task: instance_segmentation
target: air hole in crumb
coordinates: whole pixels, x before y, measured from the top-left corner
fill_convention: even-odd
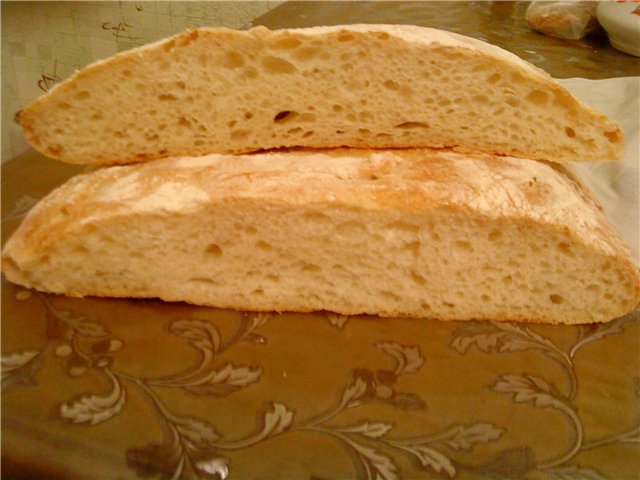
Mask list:
[[[303,138],[306,138],[312,136],[314,133],[314,131],[307,131],[303,136]]]
[[[604,136],[612,143],[617,143],[620,139],[620,133],[617,131],[614,131],[610,132],[604,132]]]
[[[303,217],[306,222],[313,223],[326,222],[329,220],[329,216],[323,213],[319,212],[307,212],[303,214]]]
[[[402,123],[394,126],[394,128],[402,129],[429,128],[429,125],[425,123],[421,122],[404,122]]]
[[[454,244],[455,247],[461,250],[472,251],[473,249],[470,242],[466,241],[455,241]]]
[[[189,284],[190,283],[197,284],[200,284],[204,286],[211,285],[218,285],[218,282],[212,279],[213,278],[201,277],[195,277],[193,278],[188,279]]]
[[[261,296],[265,294],[264,290],[260,288],[261,289],[256,289],[251,292],[251,295],[256,295]]]
[[[389,300],[394,301],[396,302],[401,300],[400,296],[393,292],[384,290],[379,293],[385,298]]]
[[[492,84],[494,84],[498,82],[501,78],[500,74],[496,73],[494,73],[488,78],[488,82]]]
[[[569,244],[563,242],[559,243],[558,248],[562,254],[572,257],[574,256],[574,255]]]
[[[257,69],[253,67],[248,67],[244,69],[244,73],[243,74],[246,78],[253,79],[257,78],[259,74]]]
[[[292,120],[298,116],[297,112],[285,110],[286,111],[281,111],[276,114],[273,119],[274,123],[284,123]]]
[[[244,116],[247,120],[252,118],[253,117],[253,113],[251,112],[245,112]]]
[[[222,254],[222,249],[216,244],[211,244],[205,249],[206,253],[214,257],[220,257]]]
[[[396,82],[392,80],[388,80],[383,83],[384,87],[390,90],[398,90],[400,87],[400,85]]]
[[[272,245],[268,243],[261,240],[261,241],[256,242],[255,247],[261,250],[263,250],[267,251],[273,249]]]
[[[294,49],[301,45],[301,40],[297,38],[287,37],[276,41],[273,45],[273,49]]]
[[[305,262],[303,265],[301,270],[307,272],[317,272],[321,270],[321,269],[322,268],[317,265]]]
[[[349,41],[350,41],[354,39],[353,35],[346,33],[348,34],[342,34],[338,37],[338,41],[342,42]]]
[[[225,54],[224,58],[222,63],[224,67],[231,69],[235,69],[243,66],[245,63],[243,56],[236,52],[230,51]]]
[[[386,227],[389,230],[395,230],[409,234],[417,235],[419,231],[419,227],[413,224],[401,221],[396,221],[388,224]]]
[[[299,121],[304,122],[313,122],[316,120],[316,116],[314,114],[308,113],[304,113],[300,115],[299,120]]]
[[[482,300],[486,302],[489,302],[491,299],[492,298],[488,295],[484,294],[482,294],[481,297]]]
[[[251,131],[247,130],[233,130],[230,135],[231,139],[236,140],[241,140],[246,138],[250,135]]]
[[[565,134],[570,138],[574,138],[576,135],[574,129],[570,127],[565,127]]]
[[[287,74],[295,72],[297,70],[295,66],[283,58],[271,56],[267,56],[263,58],[262,63],[263,66],[267,72],[277,74]]]
[[[336,112],[341,112],[343,109],[344,108],[340,105],[336,105],[338,104],[334,105],[333,106],[333,111]]]
[[[501,238],[502,234],[503,233],[499,230],[495,229],[490,232],[488,237],[490,241],[495,241]]]
[[[417,255],[419,253],[421,245],[419,241],[413,241],[415,242],[410,242],[405,245],[405,247],[408,251],[412,252]]]
[[[547,94],[545,92],[538,90],[534,90],[528,94],[525,99],[530,102],[539,105],[546,105],[549,99]]]
[[[550,301],[554,304],[560,304],[564,302],[564,298],[560,295],[556,294],[551,294],[549,297]]]
[[[159,100],[164,101],[173,100],[177,100],[177,98],[175,95],[171,94],[160,94],[158,97]]]

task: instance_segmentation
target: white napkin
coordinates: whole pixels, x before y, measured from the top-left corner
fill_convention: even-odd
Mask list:
[[[602,112],[618,123],[622,129],[625,137],[625,150],[621,160],[614,162],[582,163],[575,165],[580,177],[587,187],[591,189],[602,204],[608,216],[618,231],[627,242],[637,263],[640,258],[640,86],[640,77],[623,77],[601,80],[592,80],[580,78],[556,79],[559,83],[569,90],[574,96],[595,109]]]

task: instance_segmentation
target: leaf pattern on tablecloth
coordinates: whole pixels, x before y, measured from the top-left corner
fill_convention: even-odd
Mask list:
[[[423,352],[419,344],[406,344],[390,334],[369,345],[379,356],[379,365],[363,364],[345,372],[343,386],[335,386],[334,404],[313,406],[316,412],[301,419],[300,413],[277,398],[265,399],[267,405],[257,411],[259,421],[249,433],[229,439],[210,418],[195,416],[164,394],[168,388],[197,400],[208,399],[213,405],[236,392],[260,384],[266,372],[257,356],[254,364],[244,365],[233,356],[237,348],[258,352],[269,343],[268,327],[278,316],[266,313],[239,313],[235,325],[223,328],[208,318],[185,315],[167,322],[165,331],[199,353],[192,365],[171,375],[142,378],[128,373],[114,359],[127,343],[114,335],[103,323],[67,307],[59,307],[56,298],[36,293],[32,297],[22,296],[22,302],[40,302],[44,310],[46,346],[9,352],[2,357],[3,393],[6,379],[24,378],[13,385],[30,385],[46,359],[60,363],[74,382],[100,374],[110,381],[108,391],[88,392],[59,405],[60,418],[72,424],[91,426],[110,421],[127,407],[127,400],[133,389],[147,398],[162,430],[162,439],[150,439],[149,443],[125,448],[126,464],[141,477],[223,479],[234,472],[234,453],[297,432],[324,436],[335,441],[352,460],[357,478],[391,480],[407,476],[400,458],[411,459],[413,467],[447,478],[457,478],[464,471],[491,478],[549,478],[563,480],[606,478],[595,465],[576,463],[577,453],[613,444],[640,445],[640,422],[598,438],[586,438],[575,400],[580,384],[574,362],[579,361],[581,352],[596,342],[610,341],[623,333],[630,322],[639,320],[637,313],[607,324],[575,327],[574,341],[557,343],[534,326],[501,322],[472,322],[456,326],[449,346],[455,358],[476,349],[476,354],[535,355],[565,372],[566,382],[539,372],[501,371],[492,383],[476,386],[496,395],[506,396],[521,409],[534,408],[563,415],[566,421],[557,423],[571,443],[564,451],[550,452],[533,445],[509,446],[508,426],[479,419],[435,427],[440,412],[427,409],[428,398],[441,392],[409,388],[407,381],[440,374],[430,371],[430,352]],[[368,408],[375,405],[410,416],[420,415],[423,434],[405,437],[392,417],[376,417]],[[492,454],[481,461],[467,461],[479,446],[492,446]],[[335,318],[333,323],[346,337],[359,328],[344,329],[346,323],[359,317]],[[633,395],[639,382],[628,385]],[[534,452],[546,452],[539,459]],[[360,321],[376,321],[361,317]]]
[[[2,221],[16,220],[24,217],[39,200],[28,195],[22,195],[18,200],[14,206],[14,207],[6,216],[2,217]]]
[[[286,430],[291,424],[293,420],[293,412],[288,410],[286,406],[278,403],[274,403],[271,410],[265,413],[264,418],[264,426],[262,432],[257,436],[260,440],[267,437],[279,434]]]
[[[217,329],[209,322],[201,320],[187,319],[183,319],[172,322],[168,329],[173,333],[184,339],[191,345],[202,352],[206,357],[211,356],[218,351],[220,343],[220,338]]]
[[[607,480],[604,476],[596,470],[589,468],[584,468],[577,466],[570,466],[561,468],[551,469],[544,470],[544,478],[551,480]]]
[[[395,376],[412,373],[416,373],[424,363],[424,359],[420,354],[419,348],[414,346],[409,347],[401,345],[395,342],[382,342],[377,344],[377,347],[395,359],[397,363],[394,372]]]
[[[498,382],[491,387],[495,392],[502,393],[511,393],[515,402],[519,403],[528,402],[532,402],[535,407],[542,408],[549,407],[564,410],[568,405],[562,400],[560,394],[542,378],[531,375],[504,375],[499,377]]]
[[[394,480],[398,479],[396,466],[391,459],[372,448],[364,446],[356,442],[348,441],[347,443],[356,453],[365,471],[366,479],[385,480]]]
[[[124,389],[118,380],[111,373],[106,372],[112,382],[112,389],[107,395],[84,395],[77,399],[64,404],[60,408],[60,416],[74,423],[87,423],[91,425],[95,425],[101,423],[110,419],[122,410],[126,399],[126,394]]]
[[[391,430],[393,426],[389,423],[375,422],[366,422],[359,424],[351,426],[339,428],[335,428],[335,432],[336,431],[343,433],[358,433],[362,434],[367,437],[374,438],[378,438],[383,436]]]
[[[346,324],[349,319],[349,316],[340,314],[330,313],[332,312],[327,312],[325,315],[330,325],[340,330],[343,330]]]
[[[22,368],[34,359],[38,355],[42,352],[38,350],[27,350],[16,352],[1,357],[0,363],[1,365],[1,377],[4,381],[5,378],[16,370]]]
[[[1,387],[3,394],[15,386],[22,385],[27,386],[37,384],[36,375],[42,367],[42,359],[40,356],[43,351],[37,350],[25,350],[11,353],[1,356]]]
[[[529,404],[534,407],[555,409],[567,417],[572,432],[573,442],[565,452],[561,452],[547,460],[537,460],[532,457],[522,464],[522,473],[539,471],[547,478],[601,478],[599,473],[594,469],[569,464],[580,451],[617,442],[622,443],[640,431],[640,420],[637,427],[597,440],[585,444],[582,421],[574,402],[579,385],[574,362],[579,351],[590,344],[621,333],[629,322],[640,320],[639,314],[638,308],[630,314],[605,324],[577,326],[578,336],[571,346],[564,350],[560,348],[552,341],[534,332],[528,327],[507,322],[475,322],[465,325],[454,332],[454,340],[449,344],[451,348],[461,354],[466,353],[473,345],[485,353],[508,353],[527,350],[536,350],[552,360],[565,371],[569,380],[569,386],[565,395],[554,384],[539,376],[528,374],[502,374],[490,388],[496,393],[511,394],[515,403]],[[485,466],[483,470],[493,475],[505,459],[497,459],[494,466]],[[524,451],[532,452],[528,445]]]

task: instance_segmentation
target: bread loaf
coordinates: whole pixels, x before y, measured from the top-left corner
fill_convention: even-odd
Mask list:
[[[345,150],[323,151],[297,151],[236,156],[217,155],[165,159],[147,163],[103,168],[74,178],[39,202],[2,251],[2,267],[9,280],[38,290],[76,296],[151,297],[233,309],[280,311],[328,310],[344,314],[377,314],[383,316],[431,317],[448,320],[486,319],[576,324],[607,321],[633,310],[640,298],[640,278],[628,251],[590,195],[560,166],[519,158],[420,149],[388,151]]]
[[[27,106],[19,116],[27,140],[46,156],[73,163],[120,164],[172,156],[246,152],[283,147],[450,147],[461,152],[475,151],[560,162],[613,160],[620,156],[623,142],[620,129],[614,122],[575,99],[544,72],[505,50],[468,37],[423,27],[379,25],[353,25],[270,31],[261,26],[247,31],[207,28],[192,30],[176,36],[90,65]]]

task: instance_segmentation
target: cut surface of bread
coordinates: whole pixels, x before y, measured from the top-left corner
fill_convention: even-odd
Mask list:
[[[152,297],[241,310],[292,311],[328,310],[344,314],[375,314],[383,316],[431,317],[448,320],[488,319],[576,324],[607,321],[632,311],[640,297],[640,278],[628,251],[590,195],[559,166],[515,158],[427,150],[371,151],[338,150],[330,151],[297,151],[236,156],[218,155],[166,159],[137,165],[108,167],[73,178],[39,202],[5,246],[2,268],[10,281],[38,290],[76,296]]]
[[[378,25],[348,25],[272,31],[260,27],[245,31],[210,28],[198,29],[91,64],[23,109],[19,118],[28,142],[45,155],[71,163],[120,164],[173,156],[247,152],[284,147],[356,147],[360,148],[449,147],[462,152],[481,152],[560,162],[613,160],[621,156],[623,137],[617,124],[575,99],[549,75],[507,51],[475,39],[426,27]]]

